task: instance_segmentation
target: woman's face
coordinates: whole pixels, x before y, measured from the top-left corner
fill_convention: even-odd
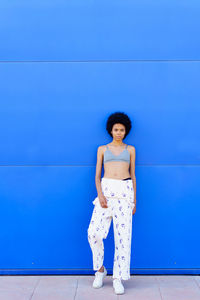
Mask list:
[[[126,131],[125,131],[126,129],[124,125],[120,123],[116,123],[115,125],[114,123],[111,133],[113,137],[113,139],[117,140],[120,141],[118,140],[123,140],[123,139],[125,135]]]

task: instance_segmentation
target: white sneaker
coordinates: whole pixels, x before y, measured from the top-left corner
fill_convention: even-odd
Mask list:
[[[104,268],[104,272],[98,272],[100,271],[95,272],[95,278],[93,282],[93,288],[99,288],[103,286],[103,280],[106,275],[107,275],[107,271],[105,267]]]
[[[113,282],[113,287],[116,294],[124,294],[124,287],[120,279],[114,279]]]

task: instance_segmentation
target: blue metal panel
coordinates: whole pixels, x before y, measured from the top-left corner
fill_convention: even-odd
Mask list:
[[[105,0],[87,1],[77,0],[69,1],[59,0],[55,1],[51,0],[46,1],[32,0],[27,1],[21,0],[15,0],[11,1],[3,0],[0,4],[0,60],[43,60],[47,61],[52,60],[56,61],[61,60],[101,60],[160,59],[190,59],[195,60],[200,59],[200,42],[198,38],[199,34],[200,21],[199,14],[199,0],[153,0],[149,1],[145,0],[135,1],[125,0],[115,0],[109,1]]]
[[[87,238],[87,231],[93,207],[92,201],[96,195],[94,177],[95,167],[51,167],[27,167],[0,167],[0,196],[1,200],[0,221],[1,228],[0,237],[2,245],[0,259],[1,273],[5,272],[4,269],[22,269],[26,272],[37,269],[43,272],[47,269],[59,269],[63,272],[71,269],[80,270],[92,270],[92,257]],[[165,274],[165,268],[173,270],[177,268],[187,269],[200,268],[199,249],[200,240],[199,231],[199,203],[200,191],[198,186],[199,168],[194,166],[141,166],[137,168],[136,175],[138,179],[138,195],[137,212],[133,219],[132,254],[131,267],[137,274],[137,269],[162,269]],[[105,264],[108,269],[112,269],[114,251],[113,230],[112,226],[105,244]]]
[[[0,64],[0,99],[2,99],[1,109],[3,113],[0,119],[0,139],[2,143],[0,150],[0,164],[5,165],[15,164],[91,165],[95,165],[97,145],[111,141],[105,130],[105,122],[108,114],[115,110],[125,110],[133,120],[133,130],[125,141],[136,146],[138,153],[137,164],[195,164],[200,162],[200,133],[199,129],[200,93],[200,87],[199,83],[200,73],[199,63],[149,62],[131,62],[127,63],[91,63],[87,64],[77,63],[12,63]],[[77,140],[88,141],[77,145]]]
[[[1,243],[5,247],[1,247],[0,264],[1,268],[70,268],[74,267],[78,268],[81,265],[82,257],[79,252],[81,243],[88,251],[88,246],[86,242],[86,234],[85,229],[88,222],[89,212],[89,208],[95,194],[94,173],[94,168],[90,167],[35,167],[27,167],[0,167],[0,174],[1,179],[0,186],[1,209],[0,214],[1,229],[0,233]]]

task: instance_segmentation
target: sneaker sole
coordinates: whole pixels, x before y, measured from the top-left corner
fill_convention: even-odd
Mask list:
[[[119,295],[124,294],[124,292],[116,293],[114,289],[115,294]]]

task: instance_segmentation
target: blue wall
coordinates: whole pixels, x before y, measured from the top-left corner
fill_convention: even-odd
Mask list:
[[[96,152],[98,146],[112,141],[105,130],[106,119],[110,113],[119,110],[128,113],[133,122],[133,129],[124,141],[136,147],[137,208],[133,221],[131,268],[132,274],[200,274],[199,246],[200,190],[199,186],[200,168],[200,125],[199,121],[200,105],[200,79],[199,1],[161,1],[118,1],[89,1],[67,0],[47,1],[4,1],[0,2],[0,129],[0,242],[0,274],[92,274],[92,255],[87,238],[87,231],[93,207],[92,201],[96,196],[95,179]],[[105,265],[112,274],[114,249],[113,226],[105,242]]]

